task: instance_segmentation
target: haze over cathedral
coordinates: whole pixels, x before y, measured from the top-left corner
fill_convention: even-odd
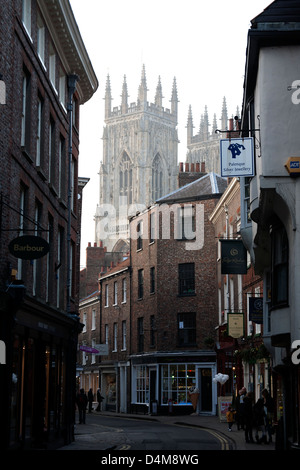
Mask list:
[[[137,100],[129,103],[128,86],[125,74],[121,85],[121,98],[119,106],[112,106],[113,98],[109,74],[107,77],[104,101],[103,158],[100,163],[99,180],[99,200],[95,215],[95,241],[98,246],[102,242],[109,252],[113,251],[126,253],[129,249],[128,217],[150,206],[162,197],[177,189],[179,168],[178,155],[178,97],[176,77],[173,79],[171,96],[169,98],[170,108],[164,106],[162,79],[159,75],[152,103],[147,83],[146,68],[143,64],[140,83],[137,92]],[[199,132],[194,134],[192,108],[190,104],[187,120],[187,147],[186,162],[193,170],[198,163],[202,171],[219,173],[219,144],[220,134],[216,133],[217,128],[228,129],[227,105],[224,97],[220,119],[214,114],[211,126],[207,106],[200,120]]]

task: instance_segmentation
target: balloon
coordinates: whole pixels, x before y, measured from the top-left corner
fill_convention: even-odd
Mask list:
[[[226,374],[223,374],[219,373],[217,374],[216,374],[214,379],[213,380],[214,383],[217,382],[221,383],[222,386],[229,378],[230,377]]]

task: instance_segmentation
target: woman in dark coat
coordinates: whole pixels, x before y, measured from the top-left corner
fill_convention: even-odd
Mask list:
[[[245,425],[245,439],[247,443],[249,442],[254,443],[252,431],[253,429],[253,397],[252,392],[249,392],[244,399],[244,403],[245,405],[244,409]]]

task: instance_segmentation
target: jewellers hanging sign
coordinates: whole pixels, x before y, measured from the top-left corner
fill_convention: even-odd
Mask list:
[[[25,235],[14,239],[9,244],[9,250],[12,255],[18,258],[26,260],[31,260],[40,258],[46,255],[49,251],[49,245],[47,241],[42,238],[38,236]]]
[[[254,161],[253,138],[239,138],[235,139],[221,139],[220,142],[221,168],[221,177],[244,177],[254,176]]]
[[[221,239],[221,274],[247,274],[247,250],[243,244],[242,240],[233,240]]]
[[[263,324],[263,298],[259,297],[249,297],[249,320],[254,322],[258,324]]]

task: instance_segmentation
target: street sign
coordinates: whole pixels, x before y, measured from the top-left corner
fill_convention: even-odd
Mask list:
[[[227,139],[221,139],[220,142],[221,168],[221,177],[239,177],[246,176],[244,177],[254,176],[254,161],[253,138],[248,138]]]
[[[97,349],[83,345],[79,347],[80,350],[91,354],[97,354],[99,351]]]
[[[108,355],[108,344],[96,344],[95,347],[85,346],[87,345],[82,345],[78,348],[82,351],[84,351],[90,354],[101,355]]]
[[[25,235],[16,238],[11,241],[8,247],[11,254],[16,257],[26,260],[31,260],[40,258],[46,255],[49,251],[49,245],[47,241],[42,238],[38,236],[29,235]]]
[[[99,352],[95,354],[98,355],[108,355],[108,344],[96,344],[95,347],[96,347],[98,351]]]

